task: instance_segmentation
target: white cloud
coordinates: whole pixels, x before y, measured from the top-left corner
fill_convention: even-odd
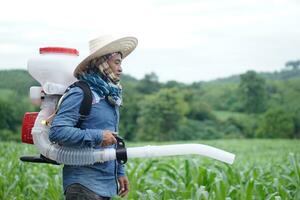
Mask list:
[[[19,54],[25,52],[23,51],[27,51],[25,50],[27,49],[22,46],[15,44],[8,43],[4,44],[6,43],[1,43],[0,46],[0,54],[6,55],[7,54]]]

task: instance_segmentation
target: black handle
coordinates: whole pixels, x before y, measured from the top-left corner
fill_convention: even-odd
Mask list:
[[[127,151],[125,147],[125,143],[123,139],[124,138],[119,137],[121,136],[115,135],[115,137],[117,141],[116,156],[118,163],[123,164],[125,164],[127,161]]]
[[[52,164],[57,165],[61,165],[55,161],[48,158],[47,158],[41,154],[39,155],[41,156],[24,156],[20,157],[20,160],[24,162],[40,163]]]

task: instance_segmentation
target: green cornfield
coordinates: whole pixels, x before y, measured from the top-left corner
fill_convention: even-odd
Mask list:
[[[130,192],[127,199],[208,199],[226,200],[235,199],[247,200],[272,199],[276,200],[285,199],[289,199],[300,200],[300,144],[299,140],[214,140],[212,141],[194,141],[191,143],[197,143],[208,144],[231,152],[236,154],[236,159],[234,165],[228,165],[215,160],[199,156],[181,156],[150,159],[133,159],[128,161],[126,170],[130,181]],[[35,164],[23,163],[18,159],[22,155],[36,154],[35,146],[17,143],[10,143],[0,142],[0,199],[48,199],[55,200],[64,198],[62,189],[61,170],[61,166],[57,166],[42,164]],[[131,143],[126,146],[143,146],[149,144],[143,143]],[[171,144],[169,143],[156,143],[156,145]]]

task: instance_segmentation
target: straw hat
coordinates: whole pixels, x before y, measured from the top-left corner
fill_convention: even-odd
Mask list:
[[[134,37],[122,37],[122,38],[110,35],[104,35],[106,36],[101,36],[97,38],[90,41],[89,44],[90,55],[85,58],[75,69],[73,75],[76,77],[82,72],[86,70],[88,62],[95,58],[100,57],[107,54],[117,52],[121,52],[122,56],[122,60],[123,59],[133,51],[136,47],[138,43],[137,39]]]

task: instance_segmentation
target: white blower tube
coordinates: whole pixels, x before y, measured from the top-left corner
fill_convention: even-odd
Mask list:
[[[41,110],[38,115],[32,130],[33,140],[35,145],[41,154],[46,157],[59,163],[70,165],[90,165],[95,163],[108,161],[111,160],[116,160],[118,152],[113,148],[96,149],[90,148],[81,149],[65,147],[50,142],[48,136],[50,127],[45,124],[45,120],[54,112],[55,104],[57,101],[57,97],[53,96],[45,96],[45,97],[42,103]],[[192,154],[206,156],[230,164],[234,162],[235,155],[231,153],[206,145],[197,144],[179,144],[175,145],[150,146],[140,147],[135,147],[124,149],[126,150],[127,158],[148,158],[164,156],[189,155]]]
[[[231,153],[206,145],[200,144],[178,144],[176,145],[169,145],[155,146],[135,147],[131,148],[127,148],[127,157],[130,158],[148,158],[166,156],[186,155],[190,155],[192,154],[196,155],[200,155],[212,158],[229,164],[233,164],[235,157],[235,155]]]
[[[112,148],[102,149],[85,148],[85,149],[74,148],[64,147],[57,144],[54,144],[50,142],[48,137],[49,133],[49,126],[45,125],[45,121],[55,110],[55,102],[57,101],[57,97],[53,96],[52,97],[46,96],[42,103],[41,110],[38,115],[31,133],[32,133],[34,143],[40,153],[44,156],[59,163],[70,165],[90,165],[98,162],[102,162],[110,160],[116,160],[116,150]]]

